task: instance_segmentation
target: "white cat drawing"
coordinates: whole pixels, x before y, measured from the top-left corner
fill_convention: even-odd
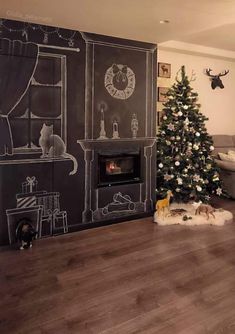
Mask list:
[[[53,125],[48,126],[44,123],[40,132],[39,144],[42,150],[42,158],[46,157],[50,157],[57,158],[63,157],[71,159],[73,162],[74,166],[73,170],[68,175],[72,175],[76,174],[78,168],[78,164],[76,158],[72,155],[66,152],[66,147],[64,142],[60,136],[53,134]]]

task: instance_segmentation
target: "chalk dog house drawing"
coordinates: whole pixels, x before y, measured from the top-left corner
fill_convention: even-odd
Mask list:
[[[22,183],[22,193],[16,194],[16,208],[6,210],[8,225],[8,229],[9,243],[11,244],[15,242],[15,235],[17,224],[19,220],[25,217],[29,218],[32,222],[33,226],[38,233],[38,238],[68,232],[67,215],[67,211],[60,211],[60,203],[59,199],[60,195],[58,192],[48,192],[45,190],[38,191],[37,186],[38,182],[34,176],[32,177],[27,177],[25,182]]]

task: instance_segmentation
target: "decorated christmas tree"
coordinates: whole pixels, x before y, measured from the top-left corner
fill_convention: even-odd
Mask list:
[[[200,104],[197,103],[198,99],[198,94],[194,92],[190,85],[191,81],[195,80],[194,73],[189,80],[185,72],[185,68],[183,65],[176,76],[176,81],[166,94],[167,100],[164,104],[162,120],[157,137],[157,198],[165,197],[167,190],[171,190],[174,195],[174,200],[178,202],[187,202],[191,200],[200,200],[205,203],[209,201],[211,194],[222,195],[222,190],[217,167],[211,154],[214,150],[212,138],[209,135],[205,126],[205,121],[209,119],[203,115],[199,110]]]

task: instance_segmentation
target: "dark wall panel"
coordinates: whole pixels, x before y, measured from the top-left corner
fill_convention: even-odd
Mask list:
[[[127,220],[134,214],[151,213],[154,199],[155,167],[153,163],[155,154],[155,140],[153,132],[155,121],[155,81],[153,77],[156,59],[156,45],[120,39],[64,29],[2,19],[1,23],[0,54],[0,213],[0,244],[14,243],[15,229],[19,220],[23,217],[31,219],[39,232],[38,236],[43,237],[69,232],[94,223],[123,218]],[[98,155],[100,151],[121,151],[125,153],[131,147],[133,151],[141,148],[141,182],[134,184],[97,188]],[[149,168],[154,169],[151,174]]]

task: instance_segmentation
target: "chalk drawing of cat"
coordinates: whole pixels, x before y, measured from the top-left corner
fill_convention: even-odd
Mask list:
[[[42,154],[41,158],[50,157],[54,158],[58,158],[62,157],[71,159],[72,160],[74,165],[73,169],[69,174],[69,175],[73,175],[77,173],[78,165],[76,158],[72,155],[66,152],[66,147],[64,142],[60,136],[53,134],[53,125],[48,126],[44,123],[40,132],[39,144],[42,150]]]

